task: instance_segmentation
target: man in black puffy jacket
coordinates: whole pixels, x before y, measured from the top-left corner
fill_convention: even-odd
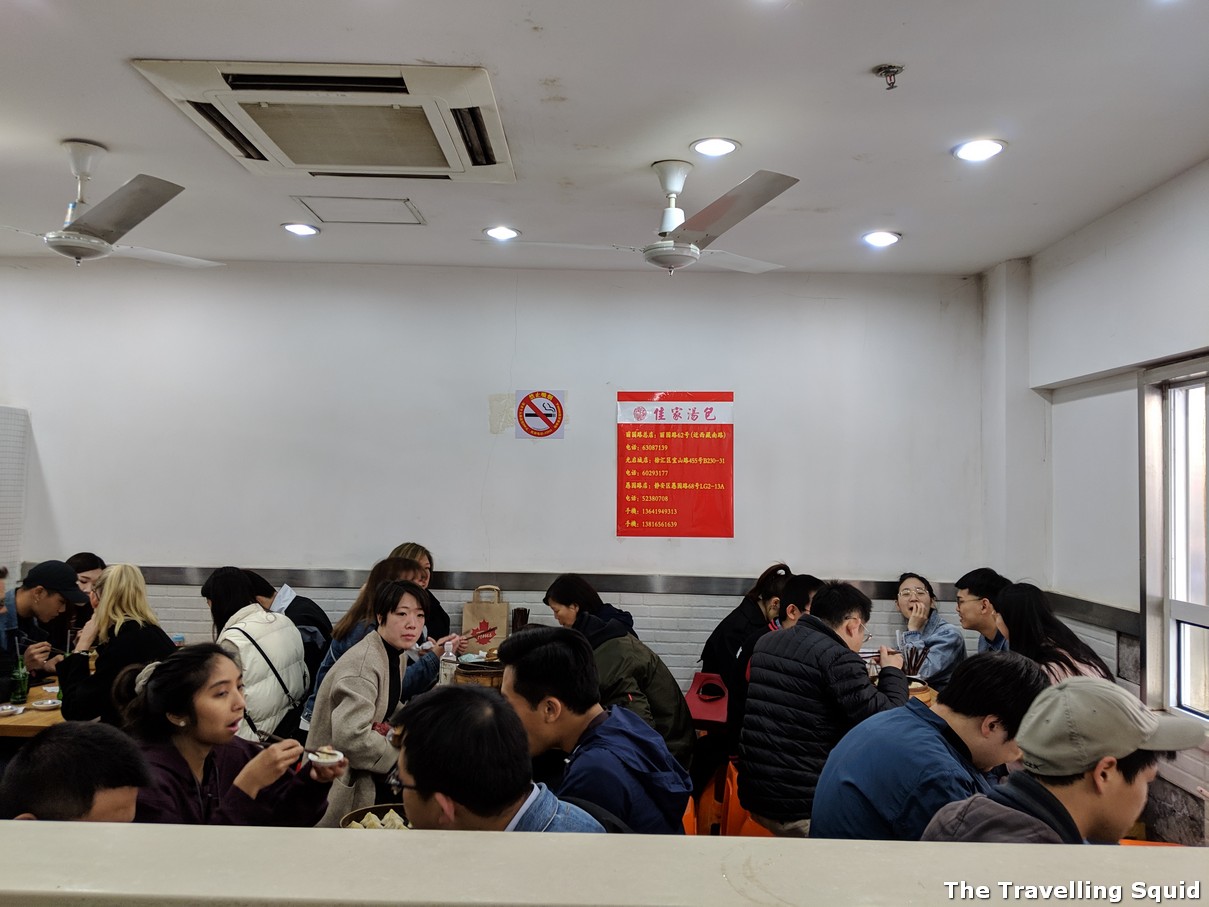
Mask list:
[[[909,693],[901,656],[882,646],[878,657],[882,668],[875,686],[869,679],[865,663],[857,653],[869,636],[866,627],[871,614],[871,600],[851,584],[830,582],[816,593],[809,613],[790,628],[765,635],[757,643],[751,660],[750,683],[741,736],[739,783],[740,802],[761,825],[781,836],[807,837],[815,787],[828,754],[846,732],[868,716],[906,703]]]

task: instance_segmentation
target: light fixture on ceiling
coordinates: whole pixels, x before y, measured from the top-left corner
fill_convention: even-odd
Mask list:
[[[740,146],[738,142],[731,139],[719,137],[709,137],[694,141],[691,145],[691,149],[705,156],[712,157],[718,157],[727,155],[737,150]]]
[[[882,248],[890,246],[898,242],[901,238],[901,234],[887,231],[872,231],[863,235],[862,238],[867,244],[876,248]]]
[[[510,240],[520,235],[520,231],[503,225],[484,229],[483,232],[488,236],[499,241],[505,241]]]
[[[971,162],[983,162],[1001,153],[1005,148],[1007,143],[1001,140],[989,139],[980,139],[961,143],[950,152],[959,159]]]
[[[310,224],[296,223],[286,223],[281,225],[283,229],[297,236],[311,236],[319,234],[321,232],[319,228]]]

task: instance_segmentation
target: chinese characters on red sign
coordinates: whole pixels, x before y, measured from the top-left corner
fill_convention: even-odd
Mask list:
[[[617,535],[625,537],[734,537],[733,476],[733,392],[617,392]]]

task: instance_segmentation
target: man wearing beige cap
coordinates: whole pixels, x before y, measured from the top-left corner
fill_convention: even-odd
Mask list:
[[[949,804],[938,811],[923,834],[923,840],[1011,843],[1115,843],[1141,815],[1161,757],[1171,759],[1176,751],[1202,746],[1208,737],[1200,721],[1147,710],[1137,698],[1108,680],[1080,676],[1069,678],[1039,694],[1026,714],[1015,739],[1023,754],[1024,772],[1014,772],[994,791]]]
[[[1116,684],[1098,677],[1070,677],[1038,695],[1025,716],[1015,740],[1024,754],[1024,772],[1014,772],[989,795],[978,795],[942,807],[924,831],[924,840],[977,840],[981,842],[1049,844],[1115,843],[1138,819],[1158,770],[1159,758],[1174,758],[1176,750],[1189,750],[1207,743],[1207,733],[1197,720],[1151,711]]]

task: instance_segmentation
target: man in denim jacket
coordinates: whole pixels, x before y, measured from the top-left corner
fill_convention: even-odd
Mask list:
[[[414,698],[395,715],[396,732],[393,739],[400,744],[396,786],[401,792],[410,825],[419,829],[560,832],[604,832],[603,826],[580,808],[559,800],[545,785],[532,783],[528,738],[518,715],[498,692],[470,685],[446,685]]]

